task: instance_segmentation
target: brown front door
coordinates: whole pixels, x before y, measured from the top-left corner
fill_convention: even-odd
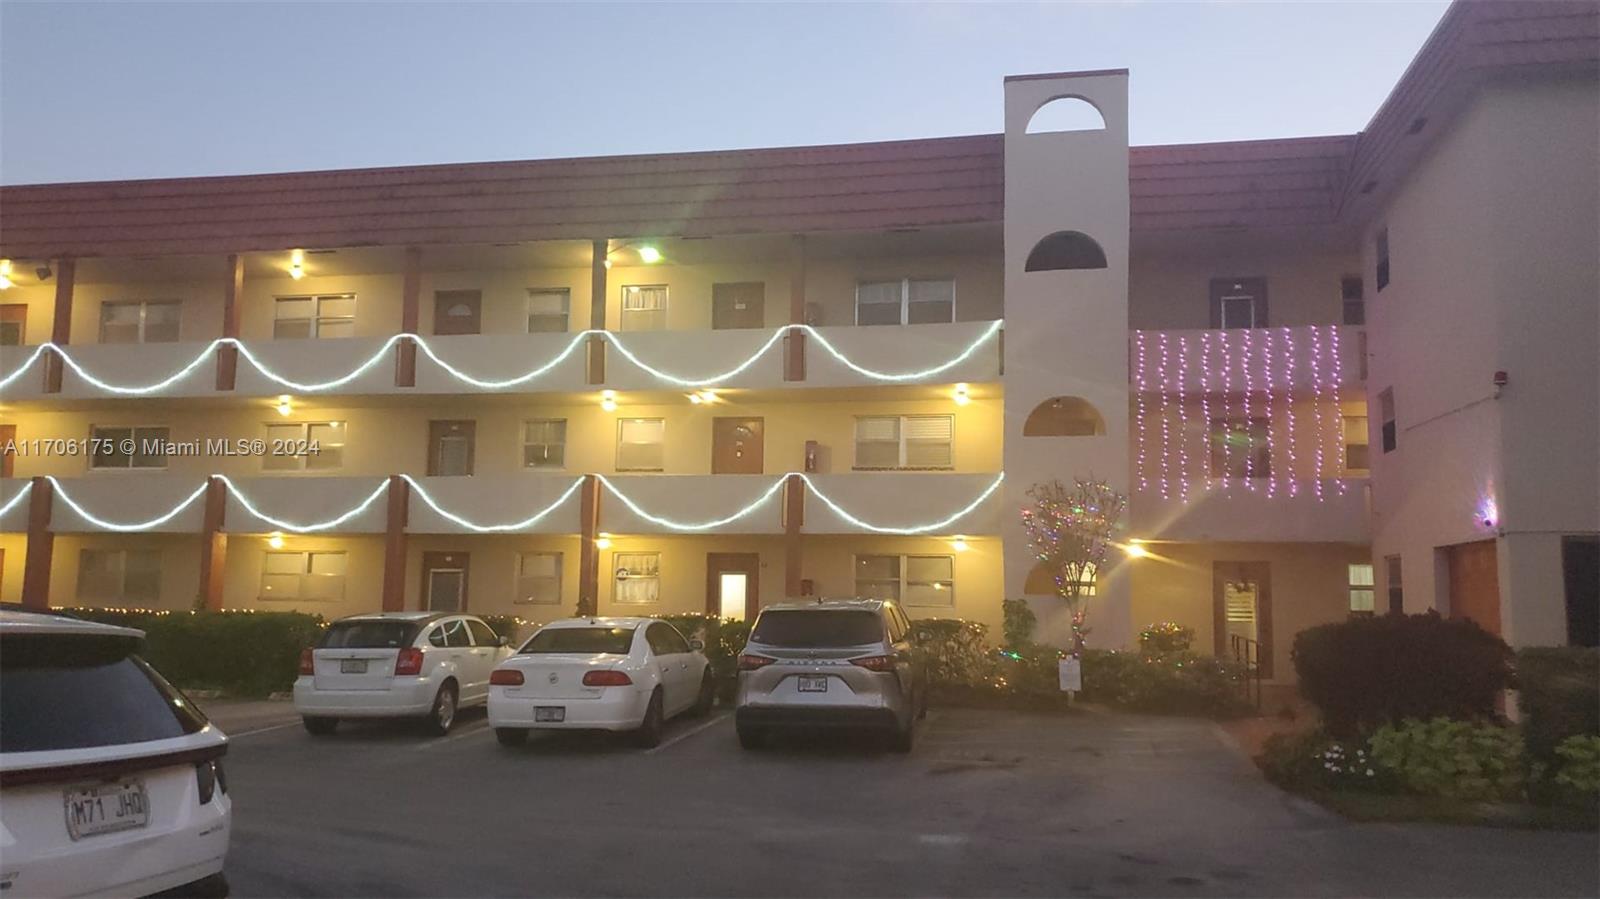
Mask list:
[[[1501,629],[1496,541],[1488,540],[1446,547],[1449,588],[1449,618],[1454,619],[1467,619],[1475,622],[1486,631],[1498,635]]]
[[[16,425],[0,425],[0,478],[13,478],[14,468]]]
[[[1273,677],[1272,605],[1271,600],[1270,567],[1267,562],[1219,562],[1213,562],[1214,606],[1214,651],[1217,656],[1232,658],[1237,650],[1244,653],[1248,641],[1254,641],[1256,656],[1262,678]]]
[[[764,418],[714,418],[714,435],[712,469],[712,474],[760,474],[764,472]]]
[[[434,334],[441,335],[479,334],[481,326],[481,292],[476,290],[436,291],[434,310]]]
[[[706,614],[740,620],[751,620],[759,609],[759,553],[707,553],[707,589]]]
[[[467,610],[467,581],[469,554],[464,552],[424,552],[422,558],[421,604],[424,610],[442,612],[461,612]]]
[[[427,472],[429,476],[465,476],[473,474],[475,446],[475,422],[470,420],[437,420],[429,422],[429,451]]]
[[[764,328],[764,283],[759,282],[713,284],[713,329]]]
[[[25,343],[26,335],[26,321],[28,308],[26,304],[2,304],[0,308],[0,345],[7,346],[20,346]]]

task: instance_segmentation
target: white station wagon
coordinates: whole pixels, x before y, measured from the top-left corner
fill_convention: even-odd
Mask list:
[[[231,806],[221,760],[227,748],[226,737],[136,654],[144,632],[54,615],[0,610],[0,888],[5,896],[145,895],[179,888],[187,895],[227,895],[223,869],[230,838]]]
[[[430,612],[400,612],[356,615],[331,622],[317,645],[303,651],[293,693],[295,707],[310,734],[331,735],[341,718],[415,717],[424,719],[431,733],[441,736],[450,730],[459,708],[483,704],[487,700],[491,670],[510,653],[508,641],[476,616]]]
[[[553,622],[539,629],[516,654],[498,665],[491,678],[488,715],[499,741],[506,746],[524,743],[531,729],[584,729],[633,732],[640,746],[658,745],[665,720],[681,713],[705,714],[714,702],[714,682],[699,642],[687,640],[671,623],[651,618],[577,618]]]

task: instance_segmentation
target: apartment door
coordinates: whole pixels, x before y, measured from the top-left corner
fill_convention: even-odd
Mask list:
[[[717,417],[714,421],[712,473],[717,474],[760,474],[764,472],[764,418],[729,418]]]
[[[741,620],[752,619],[759,608],[758,589],[759,553],[707,553],[707,589],[706,614]]]
[[[439,335],[481,334],[481,292],[476,290],[435,291],[434,320],[434,334]]]
[[[1496,540],[1487,540],[1444,547],[1448,572],[1449,618],[1472,620],[1485,630],[1498,635],[1501,629]]]
[[[740,283],[721,283],[713,285],[713,329],[764,328],[764,282],[745,282]]]
[[[0,425],[0,478],[12,478],[14,473],[16,425]]]
[[[1242,653],[1249,642],[1254,640],[1261,677],[1268,678],[1273,676],[1272,608],[1269,564],[1265,562],[1220,562],[1213,562],[1214,606],[1214,650],[1217,656],[1233,657],[1236,646]]]
[[[1238,278],[1217,278],[1210,281],[1210,324],[1212,328],[1263,328],[1268,326],[1267,305],[1267,284],[1265,278],[1255,277]]]
[[[467,575],[469,553],[424,552],[422,559],[422,603],[424,610],[449,613],[465,611],[467,603]]]
[[[475,422],[470,420],[436,420],[429,423],[429,452],[427,472],[429,476],[467,476],[473,474],[475,443]]]
[[[0,346],[20,346],[25,343],[26,333],[27,304],[2,304],[0,308]]]

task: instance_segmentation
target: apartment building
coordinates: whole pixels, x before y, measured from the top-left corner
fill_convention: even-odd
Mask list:
[[[1364,132],[1332,137],[1129,148],[1128,71],[1025,75],[1004,81],[1004,134],[879,144],[0,188],[0,445],[0,600],[35,606],[296,609],[332,616],[379,609],[461,609],[544,621],[582,609],[604,614],[703,611],[740,617],[789,596],[897,595],[914,615],[999,623],[1002,598],[1029,597],[1049,638],[1063,640],[1068,623],[1019,526],[1032,484],[1094,476],[1131,497],[1117,552],[1092,576],[1091,646],[1127,646],[1148,622],[1178,620],[1219,653],[1255,642],[1270,677],[1289,677],[1292,635],[1316,623],[1396,609],[1470,617],[1518,644],[1594,641],[1600,499],[1600,275],[1596,264],[1600,22],[1591,3],[1455,5]]]

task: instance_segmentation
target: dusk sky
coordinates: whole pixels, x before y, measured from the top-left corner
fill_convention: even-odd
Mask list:
[[[1132,142],[1136,145],[1348,133],[1363,128],[1443,13],[1447,3],[1072,3],[893,5],[586,4],[49,4],[0,1],[0,182],[9,183],[122,179],[853,142],[999,132],[1002,79],[1005,74],[1124,67],[1131,70]]]

